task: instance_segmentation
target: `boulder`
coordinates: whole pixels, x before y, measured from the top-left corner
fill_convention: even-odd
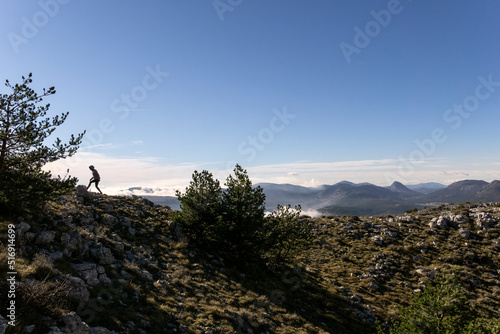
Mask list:
[[[118,219],[112,215],[110,214],[104,214],[101,220],[102,223],[108,226],[113,227],[118,221]]]
[[[87,334],[91,332],[91,328],[84,322],[81,319],[74,311],[70,313],[62,316],[62,320],[65,325],[63,329],[63,331],[67,333],[78,334]]]
[[[30,242],[35,239],[36,235],[36,233],[30,232],[26,232],[24,235],[24,239],[28,242]]]
[[[31,227],[28,223],[24,222],[22,222],[17,225],[17,229],[18,233],[22,234],[23,233],[27,232]]]
[[[62,252],[58,251],[56,251],[54,252],[49,255],[52,260],[54,261],[61,260],[63,257],[64,256]]]
[[[82,238],[78,231],[74,231],[70,233],[63,233],[61,236],[61,242],[64,248],[63,253],[68,256],[71,256],[73,252],[77,252],[77,253],[81,254],[85,253],[82,241]]]
[[[430,222],[429,225],[430,228],[435,228],[444,229],[448,227],[449,221],[447,217],[443,216],[433,218]]]
[[[93,286],[97,285],[100,281],[99,282],[98,275],[96,265],[95,263],[83,263],[81,264],[72,264],[73,268],[74,268],[78,271],[78,275],[84,279],[88,285]]]
[[[461,237],[465,239],[469,239],[471,235],[471,232],[462,228],[458,230],[458,232]]]
[[[381,236],[375,235],[377,236],[373,236],[371,239],[373,242],[379,245],[382,245],[383,243],[383,238]]]
[[[110,249],[106,247],[102,247],[98,248],[93,248],[90,250],[90,254],[101,264],[111,264],[115,262],[115,259]]]
[[[87,286],[83,280],[77,277],[71,276],[71,275],[67,277],[67,281],[69,282],[71,287],[68,291],[68,297],[75,300],[78,304],[88,302],[90,296],[90,292],[88,291]]]
[[[490,228],[495,225],[496,221],[497,220],[488,213],[482,212],[480,212],[476,214],[476,225],[477,227],[485,229]]]
[[[470,221],[469,217],[465,215],[461,215],[459,214],[457,215],[450,215],[450,221],[454,223],[454,225],[459,226],[469,223]]]
[[[78,185],[76,189],[76,195],[78,200],[82,203],[87,203],[92,202],[93,198],[93,196],[87,189],[84,185]]]
[[[54,241],[55,237],[55,233],[51,231],[41,231],[36,238],[36,244],[43,245],[47,245]]]

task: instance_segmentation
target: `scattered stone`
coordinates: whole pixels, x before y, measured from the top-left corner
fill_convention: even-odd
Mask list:
[[[497,222],[495,218],[491,216],[491,214],[483,212],[480,212],[476,214],[476,226],[480,228],[487,229],[493,227],[496,223]]]
[[[39,233],[37,237],[36,238],[36,244],[45,245],[47,245],[54,241],[55,237],[55,233],[51,231],[44,231],[40,233]]]
[[[98,260],[100,264],[111,264],[115,262],[116,261],[110,249],[106,247],[101,247],[99,248],[93,248],[89,251],[93,257]]]
[[[144,279],[148,281],[153,281],[153,275],[149,272],[146,270],[141,270],[143,271],[139,271],[140,276]]]
[[[27,333],[29,334],[34,332],[36,328],[35,327],[37,326],[33,325],[28,325],[30,326],[25,326],[23,329],[23,333]]]
[[[86,334],[90,333],[91,329],[86,323],[82,321],[80,317],[74,312],[70,313],[62,316],[62,320],[65,325],[63,329],[63,331],[67,333],[78,334]]]
[[[374,235],[371,239],[373,242],[379,245],[382,245],[383,243],[383,238],[381,236],[377,235],[375,237]]]
[[[36,233],[30,232],[26,232],[24,235],[24,239],[28,242],[30,242],[35,239],[36,235]]]
[[[50,257],[53,261],[61,260],[63,257],[64,256],[62,252],[60,251],[56,251],[54,252],[49,255]]]
[[[118,224],[118,219],[115,217],[109,214],[106,214],[101,218],[101,222],[106,225],[112,227],[114,227],[117,222]]]
[[[462,228],[458,230],[458,232],[461,237],[465,239],[469,239],[471,235],[471,232]]]
[[[25,222],[22,222],[18,224],[17,227],[18,234],[22,234],[30,230],[31,226],[29,224]]]
[[[94,263],[84,263],[80,264],[72,264],[72,265],[78,272],[79,276],[83,278],[90,286],[94,286],[98,284],[99,284],[98,274],[96,268],[96,264]]]
[[[87,189],[84,185],[78,185],[76,189],[76,194],[78,201],[80,201],[82,203],[88,203],[92,202],[93,198],[93,196]]]
[[[448,225],[449,221],[447,217],[443,216],[433,218],[430,222],[429,225],[430,228],[435,228],[444,229],[448,227]]]
[[[70,233],[63,233],[61,236],[61,242],[64,248],[63,251],[64,255],[71,257],[75,251],[76,254],[83,255],[88,249],[88,244],[85,248],[84,246],[82,238],[78,231],[74,231]]]
[[[131,221],[127,218],[122,218],[121,221],[121,225],[123,225],[125,227],[131,227]]]

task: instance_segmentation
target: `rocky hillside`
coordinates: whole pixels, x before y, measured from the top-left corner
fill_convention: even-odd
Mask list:
[[[2,219],[0,264],[2,305],[8,305],[14,299],[16,327],[8,325],[13,315],[2,308],[0,322],[0,333],[257,333],[373,333],[375,320],[388,321],[436,276],[454,273],[466,290],[471,303],[482,317],[500,318],[500,204],[482,203],[445,206],[397,216],[358,217],[354,216],[328,216],[309,220],[316,239],[294,266],[270,270],[259,267],[244,272],[228,266],[215,254],[200,251],[190,243],[176,224],[171,222],[172,210],[139,197],[117,197],[88,193],[83,186],[75,192],[47,205],[42,215]],[[8,241],[9,224],[15,224],[15,285],[8,282]],[[7,297],[12,289],[16,296]]]

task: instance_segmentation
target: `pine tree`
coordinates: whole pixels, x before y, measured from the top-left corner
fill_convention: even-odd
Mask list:
[[[230,175],[227,177],[225,185],[227,187],[222,195],[222,209],[223,207],[221,231],[218,234],[223,236],[221,243],[221,247],[238,262],[248,257],[255,257],[259,253],[259,249],[262,243],[260,231],[263,226],[265,218],[265,195],[261,186],[253,187],[246,170],[237,164],[234,169],[234,176]]]
[[[43,93],[39,95],[29,86],[32,82],[32,73],[26,77],[22,76],[22,83],[13,85],[7,79],[5,85],[11,90],[10,94],[0,94],[0,206],[4,209],[20,208],[28,209],[43,203],[47,200],[58,196],[75,186],[77,179],[71,177],[65,178],[52,178],[51,172],[43,171],[42,167],[48,163],[71,156],[76,153],[85,131],[77,136],[72,135],[68,143],[63,143],[58,137],[52,146],[46,146],[46,140],[54,132],[56,128],[64,123],[69,113],[68,112],[52,117],[46,117],[50,104],[36,106],[46,97],[55,94],[55,87],[43,89]]]
[[[184,194],[177,190],[176,194],[180,203],[180,210],[176,215],[174,220],[181,225],[185,233],[197,242],[203,247],[209,247],[218,242],[218,238],[215,233],[220,223],[221,207],[221,197],[222,191],[219,182],[213,178],[213,174],[205,170],[201,172],[194,171],[191,181]]]

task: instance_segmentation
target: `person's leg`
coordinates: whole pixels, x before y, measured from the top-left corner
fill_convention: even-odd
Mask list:
[[[96,180],[95,183],[95,185],[98,191],[102,194],[102,192],[99,188],[98,186],[99,182],[99,180]]]

